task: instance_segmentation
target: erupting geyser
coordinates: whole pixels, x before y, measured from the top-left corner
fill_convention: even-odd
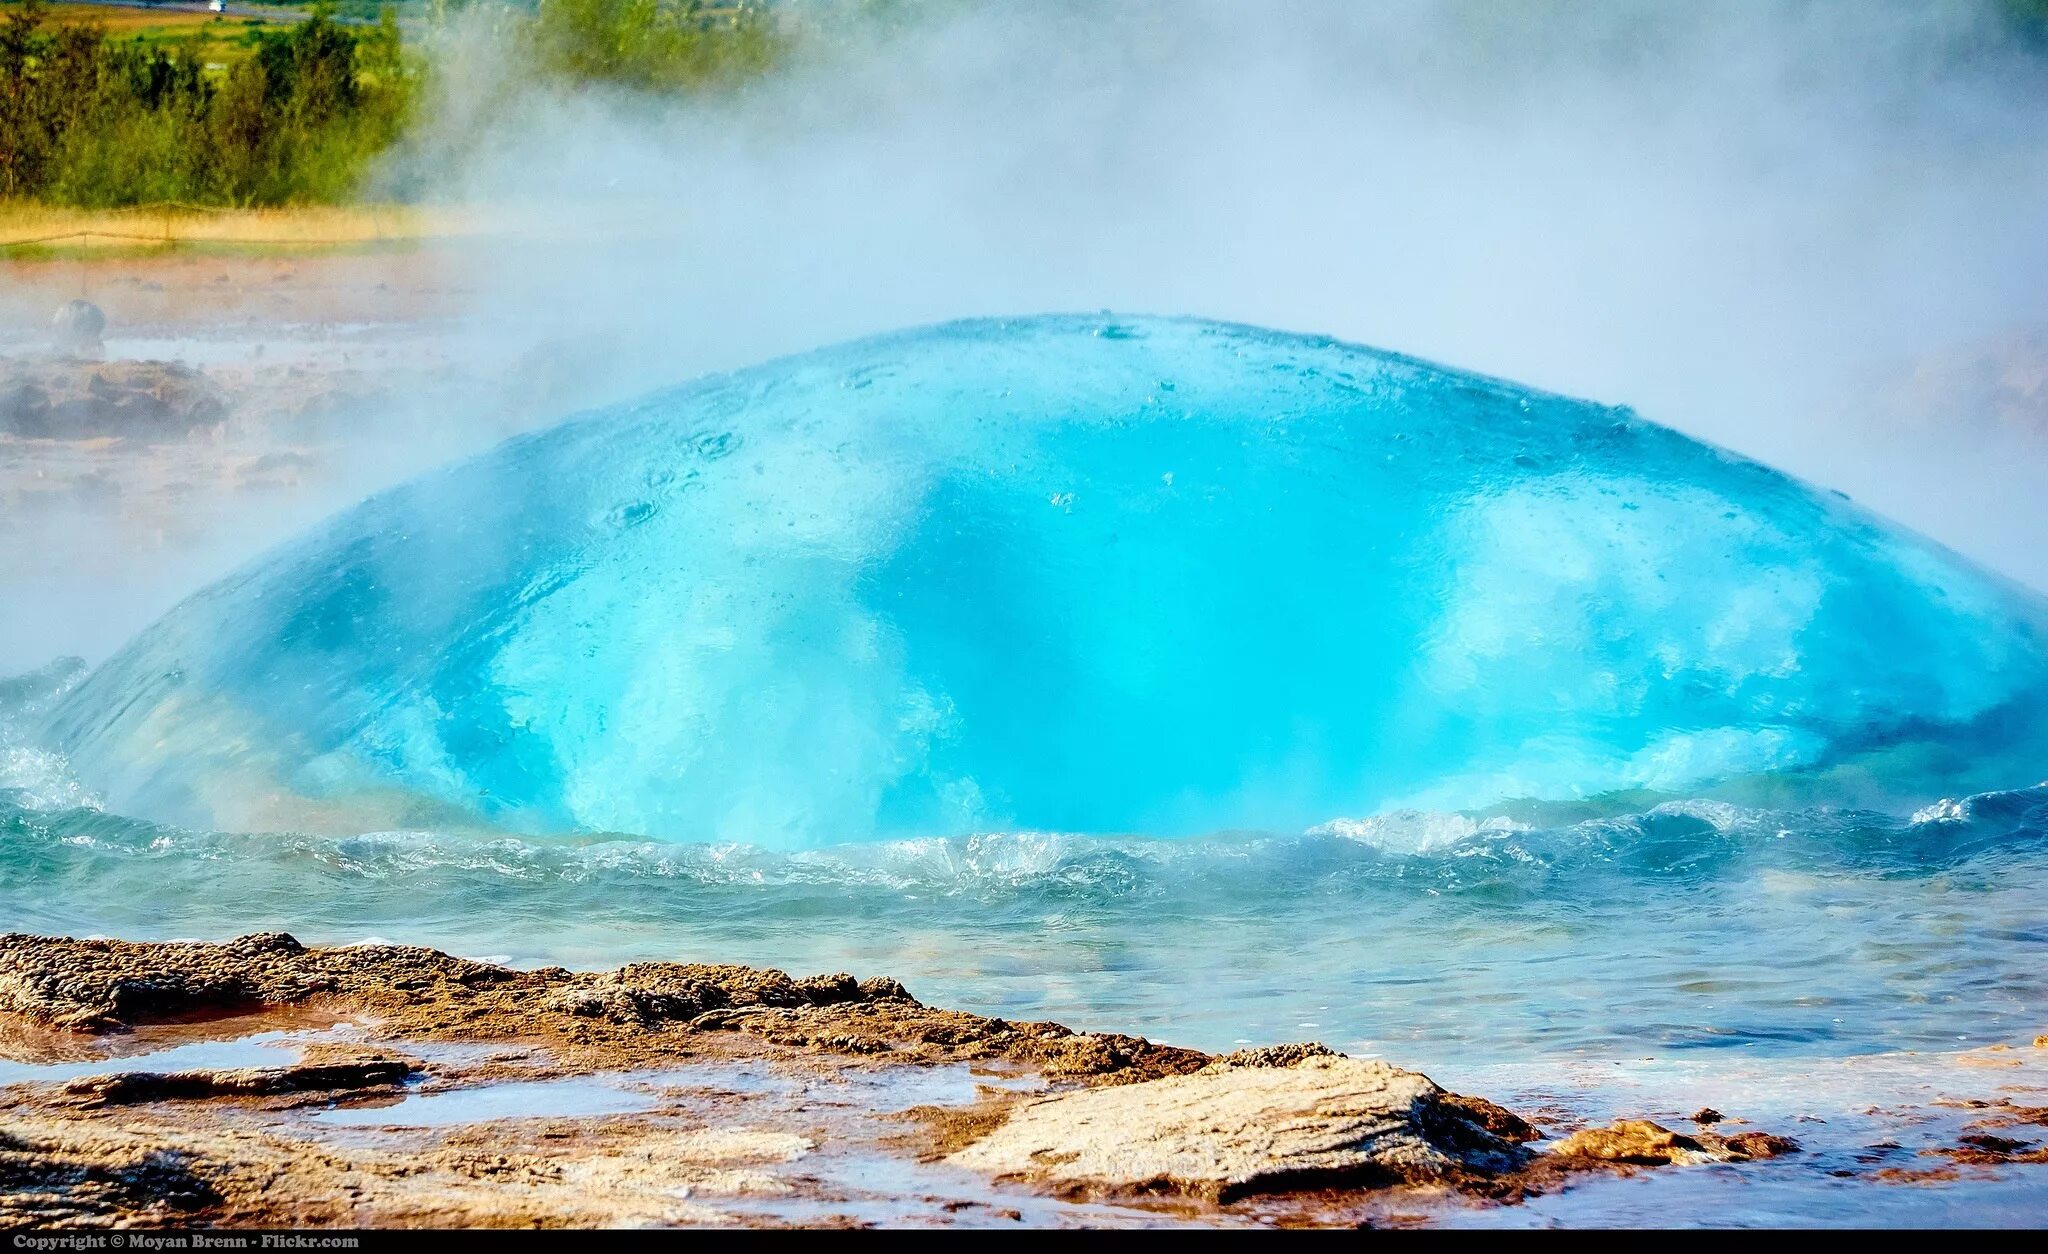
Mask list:
[[[373,498],[179,607],[77,688],[50,728],[84,780],[128,813],[217,826],[473,822],[521,831],[614,831],[789,846],[1015,827],[1170,834],[1293,827],[1397,804],[1468,806],[1609,792],[1822,788],[1841,798],[2009,783],[2041,774],[2048,649],[2035,599],[1834,497],[1630,415],[1363,348],[1200,321],[1064,317],[957,324],[864,341],[685,386],[551,428]]]

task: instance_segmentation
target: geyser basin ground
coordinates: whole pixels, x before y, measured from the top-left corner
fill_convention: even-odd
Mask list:
[[[178,608],[64,699],[48,737],[115,810],[194,826],[359,831],[374,825],[487,826],[524,832],[616,832],[783,847],[1010,829],[1185,835],[1232,829],[1286,831],[1408,803],[1458,808],[1639,790],[1863,801],[2032,781],[2048,663],[2038,602],[1837,498],[1618,411],[1330,341],[1196,321],[1064,317],[952,325],[869,340],[703,381],[569,422],[378,496]]]
[[[426,943],[527,968],[686,959],[898,975],[932,1001],[1214,1049],[1314,1037],[1528,1107],[1680,1120],[1704,1104],[1792,1132],[1808,1151],[1771,1163],[1583,1189],[1501,1220],[2039,1222],[2042,1166],[1976,1168],[1895,1188],[1886,1168],[1918,1169],[1944,1101],[1996,1097],[2036,1106],[2048,984],[2048,809],[2039,733],[2019,712],[2041,692],[2037,603],[1840,501],[1626,416],[1360,350],[1225,327],[1094,319],[954,328],[870,343],[709,383],[535,437],[380,499],[188,605],[86,684],[65,664],[0,684],[0,929],[172,939],[288,929],[311,941]],[[1411,814],[1375,804],[1598,792],[1619,778],[1679,791]],[[949,837],[932,779],[974,779],[991,832]],[[488,825],[726,836],[742,844],[471,831]],[[1189,838],[1236,815],[1269,830]],[[1025,825],[1157,833],[1108,837],[1016,830]],[[923,719],[874,719],[910,690]],[[628,655],[671,664],[634,685]]]

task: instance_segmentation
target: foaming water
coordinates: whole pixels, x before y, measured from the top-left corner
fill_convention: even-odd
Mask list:
[[[1178,841],[1015,832],[796,851],[599,838],[488,838],[416,830],[333,836],[192,831],[130,819],[76,801],[58,760],[41,756],[36,779],[16,773],[0,796],[0,919],[24,931],[214,938],[276,926],[328,943],[382,936],[520,963],[604,967],[639,958],[696,958],[900,976],[922,997],[994,1013],[1134,1030],[1205,1048],[1310,1036],[1347,1049],[1430,1063],[1583,1054],[1641,1055],[1710,1050],[1808,1057],[1961,1046],[2034,1034],[2048,996],[2048,786],[1935,801],[1908,815],[1838,808],[1773,809],[1685,799],[1469,814],[1405,812],[1331,822],[1298,834],[1241,833]],[[46,701],[76,673],[53,667],[10,690],[16,703]]]

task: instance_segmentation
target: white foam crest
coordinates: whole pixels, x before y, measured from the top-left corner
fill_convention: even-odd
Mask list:
[[[1499,815],[1480,818],[1453,812],[1404,809],[1364,818],[1337,818],[1309,829],[1306,834],[1358,841],[1388,853],[1411,855],[1437,852],[1478,837],[1531,831],[1530,826]]]
[[[21,745],[0,748],[0,791],[11,792],[11,802],[27,811],[52,811],[84,808],[98,810],[102,805],[101,799],[77,780],[64,756]]]
[[[1719,833],[1726,834],[1755,827],[1771,818],[1769,812],[1716,800],[1695,798],[1658,804],[1646,813],[1653,815],[1675,815],[1693,818],[1708,823]]]
[[[1916,825],[1925,824],[1967,822],[1971,816],[1970,798],[1943,798],[1914,812],[1911,817],[1911,822]]]

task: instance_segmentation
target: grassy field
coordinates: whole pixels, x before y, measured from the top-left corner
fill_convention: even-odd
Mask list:
[[[281,9],[260,14],[240,13],[222,15],[209,13],[77,3],[53,3],[48,6],[48,20],[53,24],[71,23],[94,24],[104,30],[111,41],[141,44],[150,49],[160,48],[170,56],[187,48],[210,66],[225,66],[252,53],[256,32],[301,20],[297,12]]]

